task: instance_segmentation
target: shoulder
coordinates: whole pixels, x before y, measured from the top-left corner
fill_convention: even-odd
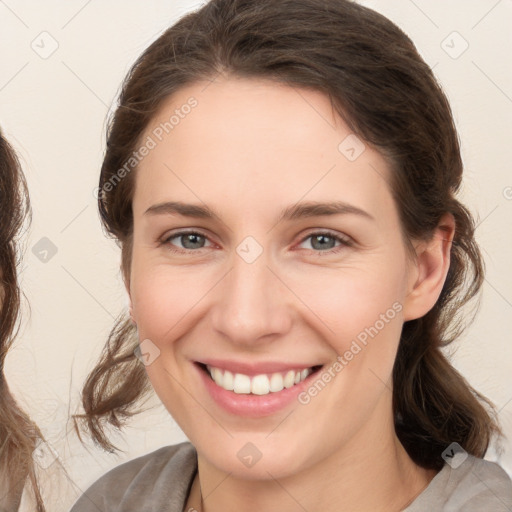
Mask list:
[[[455,468],[450,467],[449,474],[449,482],[453,490],[451,498],[453,502],[458,504],[469,512],[483,510],[490,507],[494,511],[512,511],[512,481],[506,472],[496,463],[470,456],[460,465],[462,466]]]
[[[181,510],[189,491],[191,483],[197,469],[197,452],[191,443],[185,442],[176,445],[166,446],[146,455],[142,456],[120,465],[111,470],[90,486],[72,507],[71,512],[123,511],[156,510],[168,511]]]
[[[455,461],[451,465],[447,463],[440,472],[436,475],[427,488],[407,510],[409,512],[419,512],[425,510],[432,510],[432,505],[437,510],[460,512],[479,512],[483,510],[491,510],[495,512],[508,512],[512,510],[512,482],[509,476],[498,464],[469,455],[463,460]]]

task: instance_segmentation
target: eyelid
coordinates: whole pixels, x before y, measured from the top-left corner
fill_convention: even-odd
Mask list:
[[[356,243],[352,238],[347,235],[324,228],[311,228],[306,234],[302,236],[297,245],[301,244],[314,235],[324,235],[335,239],[341,244],[334,248],[321,251],[312,249],[304,249],[319,254],[332,254],[343,248],[352,246]],[[173,247],[171,251],[184,254],[189,254],[193,252],[199,252],[207,247],[203,247],[198,249],[183,249],[178,247],[172,246],[168,240],[189,234],[196,234],[201,236],[210,242],[210,244],[215,245],[209,237],[200,228],[184,228],[166,233],[159,241],[159,245],[168,245]]]
[[[308,231],[308,233],[304,235],[301,239],[300,244],[305,240],[313,235],[326,235],[346,243],[355,243],[353,239],[349,236],[329,229],[323,228],[313,228],[312,230]]]
[[[182,229],[178,229],[175,231],[168,232],[159,239],[159,243],[162,245],[169,244],[170,246],[169,240],[175,238],[189,234],[195,234],[199,235],[203,237],[207,240],[213,245],[214,244],[208,235],[204,233],[201,229],[197,228],[186,228]],[[193,250],[177,248],[177,252],[186,252],[190,251],[197,252],[201,249]]]
[[[314,228],[306,234],[304,234],[298,244],[299,246],[303,243],[308,239],[314,235],[320,235],[327,236],[334,239],[339,242],[339,245],[333,248],[324,250],[304,249],[298,249],[301,250],[307,250],[314,253],[318,255],[326,255],[326,256],[338,253],[342,250],[354,246],[355,242],[350,236],[327,229],[319,228]]]

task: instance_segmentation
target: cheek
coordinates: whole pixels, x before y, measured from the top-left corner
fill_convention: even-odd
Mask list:
[[[354,338],[364,339],[369,328],[375,336],[374,326],[384,335],[384,331],[395,337],[401,326],[401,313],[405,290],[403,271],[396,266],[386,265],[382,268],[369,265],[310,273],[310,278],[306,281],[298,275],[288,281],[292,289],[312,313],[317,325],[322,325],[327,339],[331,339],[338,349],[342,350]],[[392,324],[396,324],[397,328],[387,328]]]
[[[167,339],[174,339],[184,334],[185,328],[190,327],[188,321],[195,309],[215,283],[209,284],[212,278],[194,268],[178,267],[172,268],[167,265],[153,265],[147,260],[147,264],[135,264],[132,271],[131,292],[134,317],[137,323],[141,339],[148,338],[158,345],[163,343]]]
[[[133,309],[140,336],[148,337],[157,343],[163,332],[173,327],[189,308],[189,298],[190,290],[186,287],[181,286],[174,280],[170,282],[168,278],[152,273],[142,273],[136,275],[132,282],[132,295]]]

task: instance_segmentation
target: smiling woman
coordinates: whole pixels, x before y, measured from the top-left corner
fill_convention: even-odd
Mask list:
[[[123,276],[131,303],[130,318],[121,318],[113,330],[101,359],[83,387],[84,414],[76,416],[105,450],[115,449],[105,432],[106,422],[119,428],[152,388],[191,441],[162,449],[118,467],[95,483],[76,503],[72,511],[291,510],[353,511],[509,510],[512,505],[512,484],[502,468],[482,459],[498,427],[491,404],[468,385],[440,350],[458,337],[469,317],[462,307],[477,295],[483,280],[483,266],[470,213],[455,197],[462,180],[462,161],[456,132],[447,98],[408,37],[389,20],[371,10],[344,0],[257,1],[213,0],[173,25],[142,54],[126,79],[109,131],[99,187],[99,208],[105,227],[121,243]],[[158,132],[163,136],[127,171],[127,161]],[[164,134],[158,131],[178,111],[183,112],[178,125]]]

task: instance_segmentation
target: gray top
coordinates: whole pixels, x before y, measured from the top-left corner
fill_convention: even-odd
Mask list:
[[[192,444],[187,442],[161,448],[149,454],[120,465],[107,473],[93,484],[78,500],[72,508],[70,512],[183,512],[197,468],[197,454]],[[433,479],[425,490],[402,512],[512,512],[512,482],[506,472],[497,464],[469,455],[464,461],[450,466],[447,462],[443,468]]]

